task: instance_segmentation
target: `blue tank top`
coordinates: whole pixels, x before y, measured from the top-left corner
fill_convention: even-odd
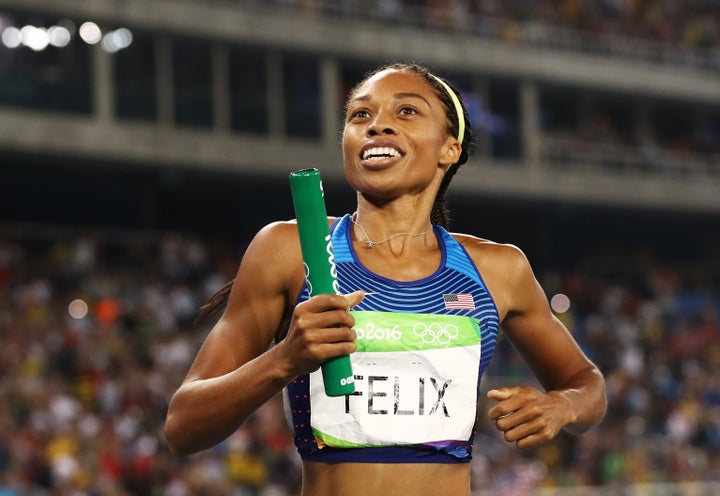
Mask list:
[[[332,241],[341,295],[358,290],[376,294],[368,296],[352,310],[431,314],[460,315],[474,318],[479,322],[481,341],[479,370],[472,372],[478,374],[478,394],[481,377],[494,354],[499,326],[499,318],[496,306],[480,274],[466,250],[440,225],[433,228],[442,253],[441,262],[435,273],[421,280],[405,282],[392,280],[371,272],[358,259],[351,241],[352,222],[349,215],[345,215],[332,226]],[[311,402],[309,392],[309,375],[303,375],[291,382],[283,392],[287,419],[294,434],[294,441],[302,460],[329,462],[415,463],[468,463],[471,458],[474,429],[469,439],[447,443],[440,446],[388,446],[351,448],[319,447],[311,428]],[[309,298],[308,287],[304,285],[297,300],[298,303]]]

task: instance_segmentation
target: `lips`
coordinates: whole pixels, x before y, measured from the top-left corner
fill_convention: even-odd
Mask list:
[[[399,158],[403,156],[403,154],[400,150],[393,146],[387,145],[382,146],[376,145],[371,145],[364,148],[361,153],[361,159],[368,162],[387,160],[385,159]]]

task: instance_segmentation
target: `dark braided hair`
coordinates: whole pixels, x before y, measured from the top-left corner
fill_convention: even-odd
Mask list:
[[[465,123],[464,132],[461,138],[461,153],[457,162],[449,167],[441,183],[432,207],[430,219],[432,224],[436,224],[448,229],[450,224],[450,215],[445,197],[446,190],[459,167],[468,160],[469,150],[472,137],[469,115],[462,99],[461,93],[452,85],[448,81],[444,80],[449,87],[454,92],[462,107]],[[351,91],[350,96],[366,81],[374,75],[386,70],[408,71],[416,74],[429,84],[434,90],[436,95],[445,107],[445,113],[448,121],[446,129],[448,134],[452,136],[457,136],[459,131],[459,122],[457,113],[451,96],[443,86],[427,68],[416,64],[394,63],[380,67],[367,74]],[[197,323],[201,323],[213,315],[226,305],[234,282],[234,278],[209,298],[205,304],[200,308]]]

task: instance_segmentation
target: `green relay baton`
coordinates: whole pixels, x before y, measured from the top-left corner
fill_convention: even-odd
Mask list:
[[[289,176],[291,188],[307,282],[310,295],[325,294],[340,294],[330,235],[327,220],[327,216],[319,170],[310,168],[292,172]],[[355,391],[353,374],[349,355],[328,359],[321,367],[326,395],[331,396],[341,396],[350,394]]]

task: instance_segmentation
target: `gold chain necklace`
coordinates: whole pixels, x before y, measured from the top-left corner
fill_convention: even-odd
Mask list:
[[[356,212],[351,215],[351,220],[353,224],[360,228],[364,235],[366,239],[365,244],[367,248],[371,248],[376,245],[384,243],[390,240],[400,236],[417,237],[422,236],[428,233],[432,227],[432,225],[424,231],[420,233],[411,233],[403,232],[394,234],[384,239],[379,241],[375,241],[371,240],[369,235],[365,228],[355,220],[357,213]]]

